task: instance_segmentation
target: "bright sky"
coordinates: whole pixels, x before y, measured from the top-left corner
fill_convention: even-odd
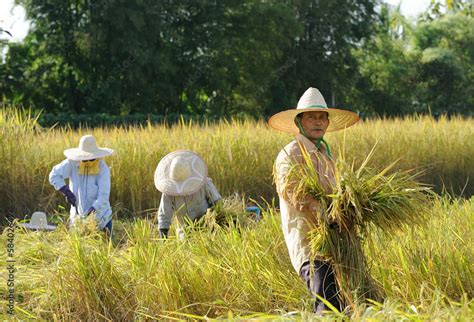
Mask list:
[[[401,11],[404,16],[412,18],[416,18],[418,14],[422,13],[427,9],[431,2],[431,0],[383,0],[384,2],[394,6],[397,6],[400,2],[401,4]]]
[[[7,34],[3,33],[0,34],[0,39],[7,39],[15,41],[20,41],[27,35],[29,23],[25,19],[25,10],[20,6],[13,6],[14,0],[0,0],[1,5],[0,8],[0,28],[9,31],[13,36],[12,40]],[[420,13],[425,11],[432,0],[382,0],[385,2],[395,6],[401,2],[401,11],[404,16],[415,18]]]
[[[25,12],[22,6],[13,6],[14,0],[0,0],[0,29],[8,30],[13,36],[13,39],[5,33],[0,33],[0,39],[5,39],[17,41],[20,41],[27,35],[29,23],[25,19]]]

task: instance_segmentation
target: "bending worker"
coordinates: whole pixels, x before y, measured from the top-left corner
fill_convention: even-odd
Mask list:
[[[79,148],[72,148],[64,151],[66,159],[54,166],[49,175],[49,181],[54,188],[62,193],[71,206],[70,213],[70,225],[72,226],[79,219],[83,219],[90,215],[94,215],[99,229],[103,230],[110,235],[112,231],[112,211],[109,200],[111,183],[110,180],[110,170],[103,158],[114,153],[112,149],[98,147],[94,136],[90,135],[86,135],[80,138]],[[64,182],[69,178],[69,183]]]
[[[206,163],[199,155],[191,151],[175,151],[165,156],[159,163],[155,172],[154,180],[156,188],[162,193],[161,199],[158,211],[158,227],[161,238],[167,238],[173,217],[176,213],[177,223],[176,235],[181,239],[184,239],[184,229],[187,221],[194,221],[200,218],[212,207],[221,200],[221,196],[212,182],[211,178],[207,177],[208,172]]]

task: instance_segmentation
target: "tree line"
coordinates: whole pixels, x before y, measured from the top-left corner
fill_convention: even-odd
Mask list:
[[[137,114],[174,115],[182,114],[215,117],[242,116],[265,117],[282,109],[294,107],[300,95],[310,86],[319,87],[330,105],[346,108],[370,115],[400,115],[417,112],[472,114],[474,107],[474,33],[473,5],[467,0],[450,0],[433,2],[429,9],[414,22],[407,21],[398,8],[391,8],[378,0],[243,0],[16,0],[26,11],[32,27],[22,43],[1,42],[0,46],[9,48],[0,67],[0,90],[3,102],[41,109],[49,113],[131,115]]]

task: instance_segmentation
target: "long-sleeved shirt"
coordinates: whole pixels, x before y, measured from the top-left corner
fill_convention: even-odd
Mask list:
[[[213,206],[216,202],[220,200],[221,196],[210,178],[206,178],[205,184],[195,193],[185,196],[171,196],[163,193],[161,199],[158,211],[158,229],[169,229],[174,214],[176,214],[178,222],[177,230],[179,235],[181,235],[185,224],[185,218],[191,221],[204,215],[209,207]]]
[[[77,218],[84,218],[84,214],[93,206],[96,211],[95,215],[99,229],[103,229],[112,217],[112,211],[109,200],[111,183],[110,180],[110,169],[102,158],[99,163],[99,173],[96,175],[85,175],[79,174],[79,161],[67,159],[53,167],[49,175],[49,181],[57,191],[66,184],[65,180],[69,178],[69,189],[73,192],[77,199],[77,203],[76,207],[71,206],[70,213],[70,223],[72,226]]]
[[[282,149],[277,157],[275,165],[275,180],[279,199],[283,233],[293,267],[299,273],[303,263],[313,259],[311,253],[309,243],[308,234],[318,223],[318,217],[326,210],[319,208],[312,212],[307,210],[301,211],[307,205],[311,202],[318,202],[308,195],[301,200],[294,201],[292,197],[291,188],[287,186],[288,182],[287,177],[293,164],[297,163],[302,164],[303,160],[300,145],[308,152],[315,168],[318,171],[322,187],[328,192],[330,192],[335,183],[334,174],[334,163],[328,159],[324,146],[321,151],[316,149],[315,144],[301,134],[297,134],[295,139]]]

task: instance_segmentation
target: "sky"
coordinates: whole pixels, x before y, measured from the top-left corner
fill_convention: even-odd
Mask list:
[[[429,6],[431,2],[431,0],[384,0],[382,1],[391,5],[396,6],[400,3],[401,3],[401,11],[404,16],[412,18],[416,18],[418,14],[419,14],[425,11]]]
[[[25,19],[25,10],[20,6],[14,6],[13,4],[14,0],[0,0],[0,28],[8,31],[13,35],[13,39],[4,33],[0,33],[0,39],[6,39],[16,41],[20,41],[27,35],[29,24]],[[424,12],[432,0],[382,0],[385,2],[395,6],[401,3],[401,10],[402,14],[408,17],[415,18],[419,13]]]

